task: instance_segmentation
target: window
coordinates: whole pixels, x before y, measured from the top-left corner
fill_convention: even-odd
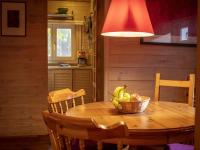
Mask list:
[[[52,29],[50,28],[48,28],[48,56],[49,58],[52,54],[51,50],[52,52],[52,39],[51,41],[52,37]]]
[[[76,61],[75,54],[74,34],[74,26],[72,25],[67,25],[53,24],[53,23],[48,25],[48,54],[49,62],[66,62],[64,63],[74,62]]]
[[[71,39],[71,31],[72,33],[71,29],[57,29],[56,33],[57,35],[57,45],[56,43],[57,49],[56,47],[57,51],[55,52],[57,52],[56,56],[59,57],[71,57],[72,46],[71,42],[72,44]]]
[[[187,41],[188,39],[188,27],[183,27],[185,28],[181,28],[180,36],[180,40],[183,41]]]

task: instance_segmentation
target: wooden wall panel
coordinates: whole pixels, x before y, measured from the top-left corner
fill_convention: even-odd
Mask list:
[[[196,115],[195,126],[196,124],[195,133],[195,150],[199,150],[200,148],[200,141],[199,143],[200,139],[200,0],[198,0],[198,44],[196,56],[197,60],[197,68],[196,85]]]
[[[46,128],[43,122],[41,114],[41,110],[47,109],[47,79],[47,37],[47,0],[29,0],[25,1],[27,5],[27,18],[26,22],[27,24],[26,29],[27,33],[26,37],[4,37],[0,36],[0,136],[18,136],[35,135],[39,135],[46,134]]]
[[[143,69],[145,68],[134,67],[136,68],[130,67],[121,67],[123,68],[118,67],[114,68],[114,67],[110,69],[109,74],[109,80],[130,80],[135,81],[139,80],[146,81],[153,81],[155,78],[155,74],[156,72],[160,72],[161,74],[161,78],[164,79],[171,79],[182,80],[186,80],[187,75],[190,73],[194,73],[194,69],[186,69],[168,68],[150,67]],[[176,73],[176,76],[174,76],[174,73]],[[170,72],[172,73],[169,73]]]
[[[106,76],[105,83],[105,99],[108,100],[111,98],[114,89],[118,86],[126,84],[130,92],[134,91],[140,93],[138,94],[149,96],[153,99],[154,97],[154,92],[155,76],[156,72],[160,72],[163,79],[186,80],[188,75],[195,72],[195,66],[196,60],[195,56],[196,48],[194,47],[180,47],[168,46],[146,45],[142,45],[139,38],[105,38],[105,46],[106,48],[104,52],[106,53],[105,78]],[[186,89],[168,88],[161,88],[161,99],[163,100],[180,101],[184,102],[186,99],[187,93]]]

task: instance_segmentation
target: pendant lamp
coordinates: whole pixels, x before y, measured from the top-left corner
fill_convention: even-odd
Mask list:
[[[105,21],[101,35],[105,36],[122,37],[145,37],[154,35],[153,27],[152,26],[148,12],[145,0],[111,0],[111,2]]]

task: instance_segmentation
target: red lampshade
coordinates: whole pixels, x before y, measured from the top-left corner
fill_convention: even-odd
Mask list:
[[[112,0],[106,18],[101,35],[106,36],[125,37],[145,37],[154,35],[154,33],[150,19],[146,5],[146,4],[145,0]]]

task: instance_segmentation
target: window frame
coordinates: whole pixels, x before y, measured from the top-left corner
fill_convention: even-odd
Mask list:
[[[52,29],[51,30],[52,35],[51,36],[51,54],[53,55],[49,56],[48,57],[48,62],[51,63],[77,63],[76,49],[75,38],[75,25],[71,25],[64,23],[54,23],[50,22],[52,23],[48,23],[48,28]],[[71,57],[58,57],[57,54],[57,29],[71,29]]]

